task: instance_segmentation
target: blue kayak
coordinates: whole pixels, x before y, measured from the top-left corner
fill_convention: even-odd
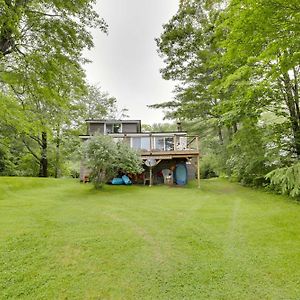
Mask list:
[[[187,180],[188,176],[186,165],[185,163],[181,163],[176,165],[175,174],[175,180],[178,186],[179,185],[183,185],[187,184]]]
[[[131,185],[132,183],[128,176],[124,175],[123,174],[122,179],[125,185]]]
[[[123,185],[124,183],[123,179],[121,178],[113,178],[111,182],[113,186],[114,185]]]
[[[129,177],[125,175],[123,175],[122,178],[113,178],[111,182],[112,185],[131,185],[132,183]]]

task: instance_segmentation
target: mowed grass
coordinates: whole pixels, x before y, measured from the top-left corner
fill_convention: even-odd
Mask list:
[[[193,184],[183,188],[160,186],[151,187],[137,186],[107,186],[101,191],[97,191],[90,185],[81,184],[74,180],[36,179],[29,178],[1,178],[0,185],[0,299],[222,299],[300,299],[300,204],[286,198],[247,188],[222,180],[203,180],[201,190]]]

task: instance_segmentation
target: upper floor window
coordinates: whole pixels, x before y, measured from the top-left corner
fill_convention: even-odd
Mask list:
[[[106,124],[106,134],[117,133],[122,133],[122,124],[120,123],[115,123],[113,124]]]
[[[122,131],[122,124],[118,123],[114,124],[113,125],[113,133],[121,133]]]

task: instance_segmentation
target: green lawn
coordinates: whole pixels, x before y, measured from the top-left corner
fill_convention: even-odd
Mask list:
[[[95,191],[91,185],[80,184],[73,180],[63,180],[1,177],[0,185],[0,299],[20,298],[25,299],[300,299],[300,204],[286,198],[242,187],[223,180],[202,181],[201,190],[192,185],[184,188],[129,186],[107,187],[102,191]]]

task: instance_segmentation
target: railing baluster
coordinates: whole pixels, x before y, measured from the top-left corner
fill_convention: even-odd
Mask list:
[[[175,133],[173,141],[174,143],[174,151],[177,151],[177,136]]]

